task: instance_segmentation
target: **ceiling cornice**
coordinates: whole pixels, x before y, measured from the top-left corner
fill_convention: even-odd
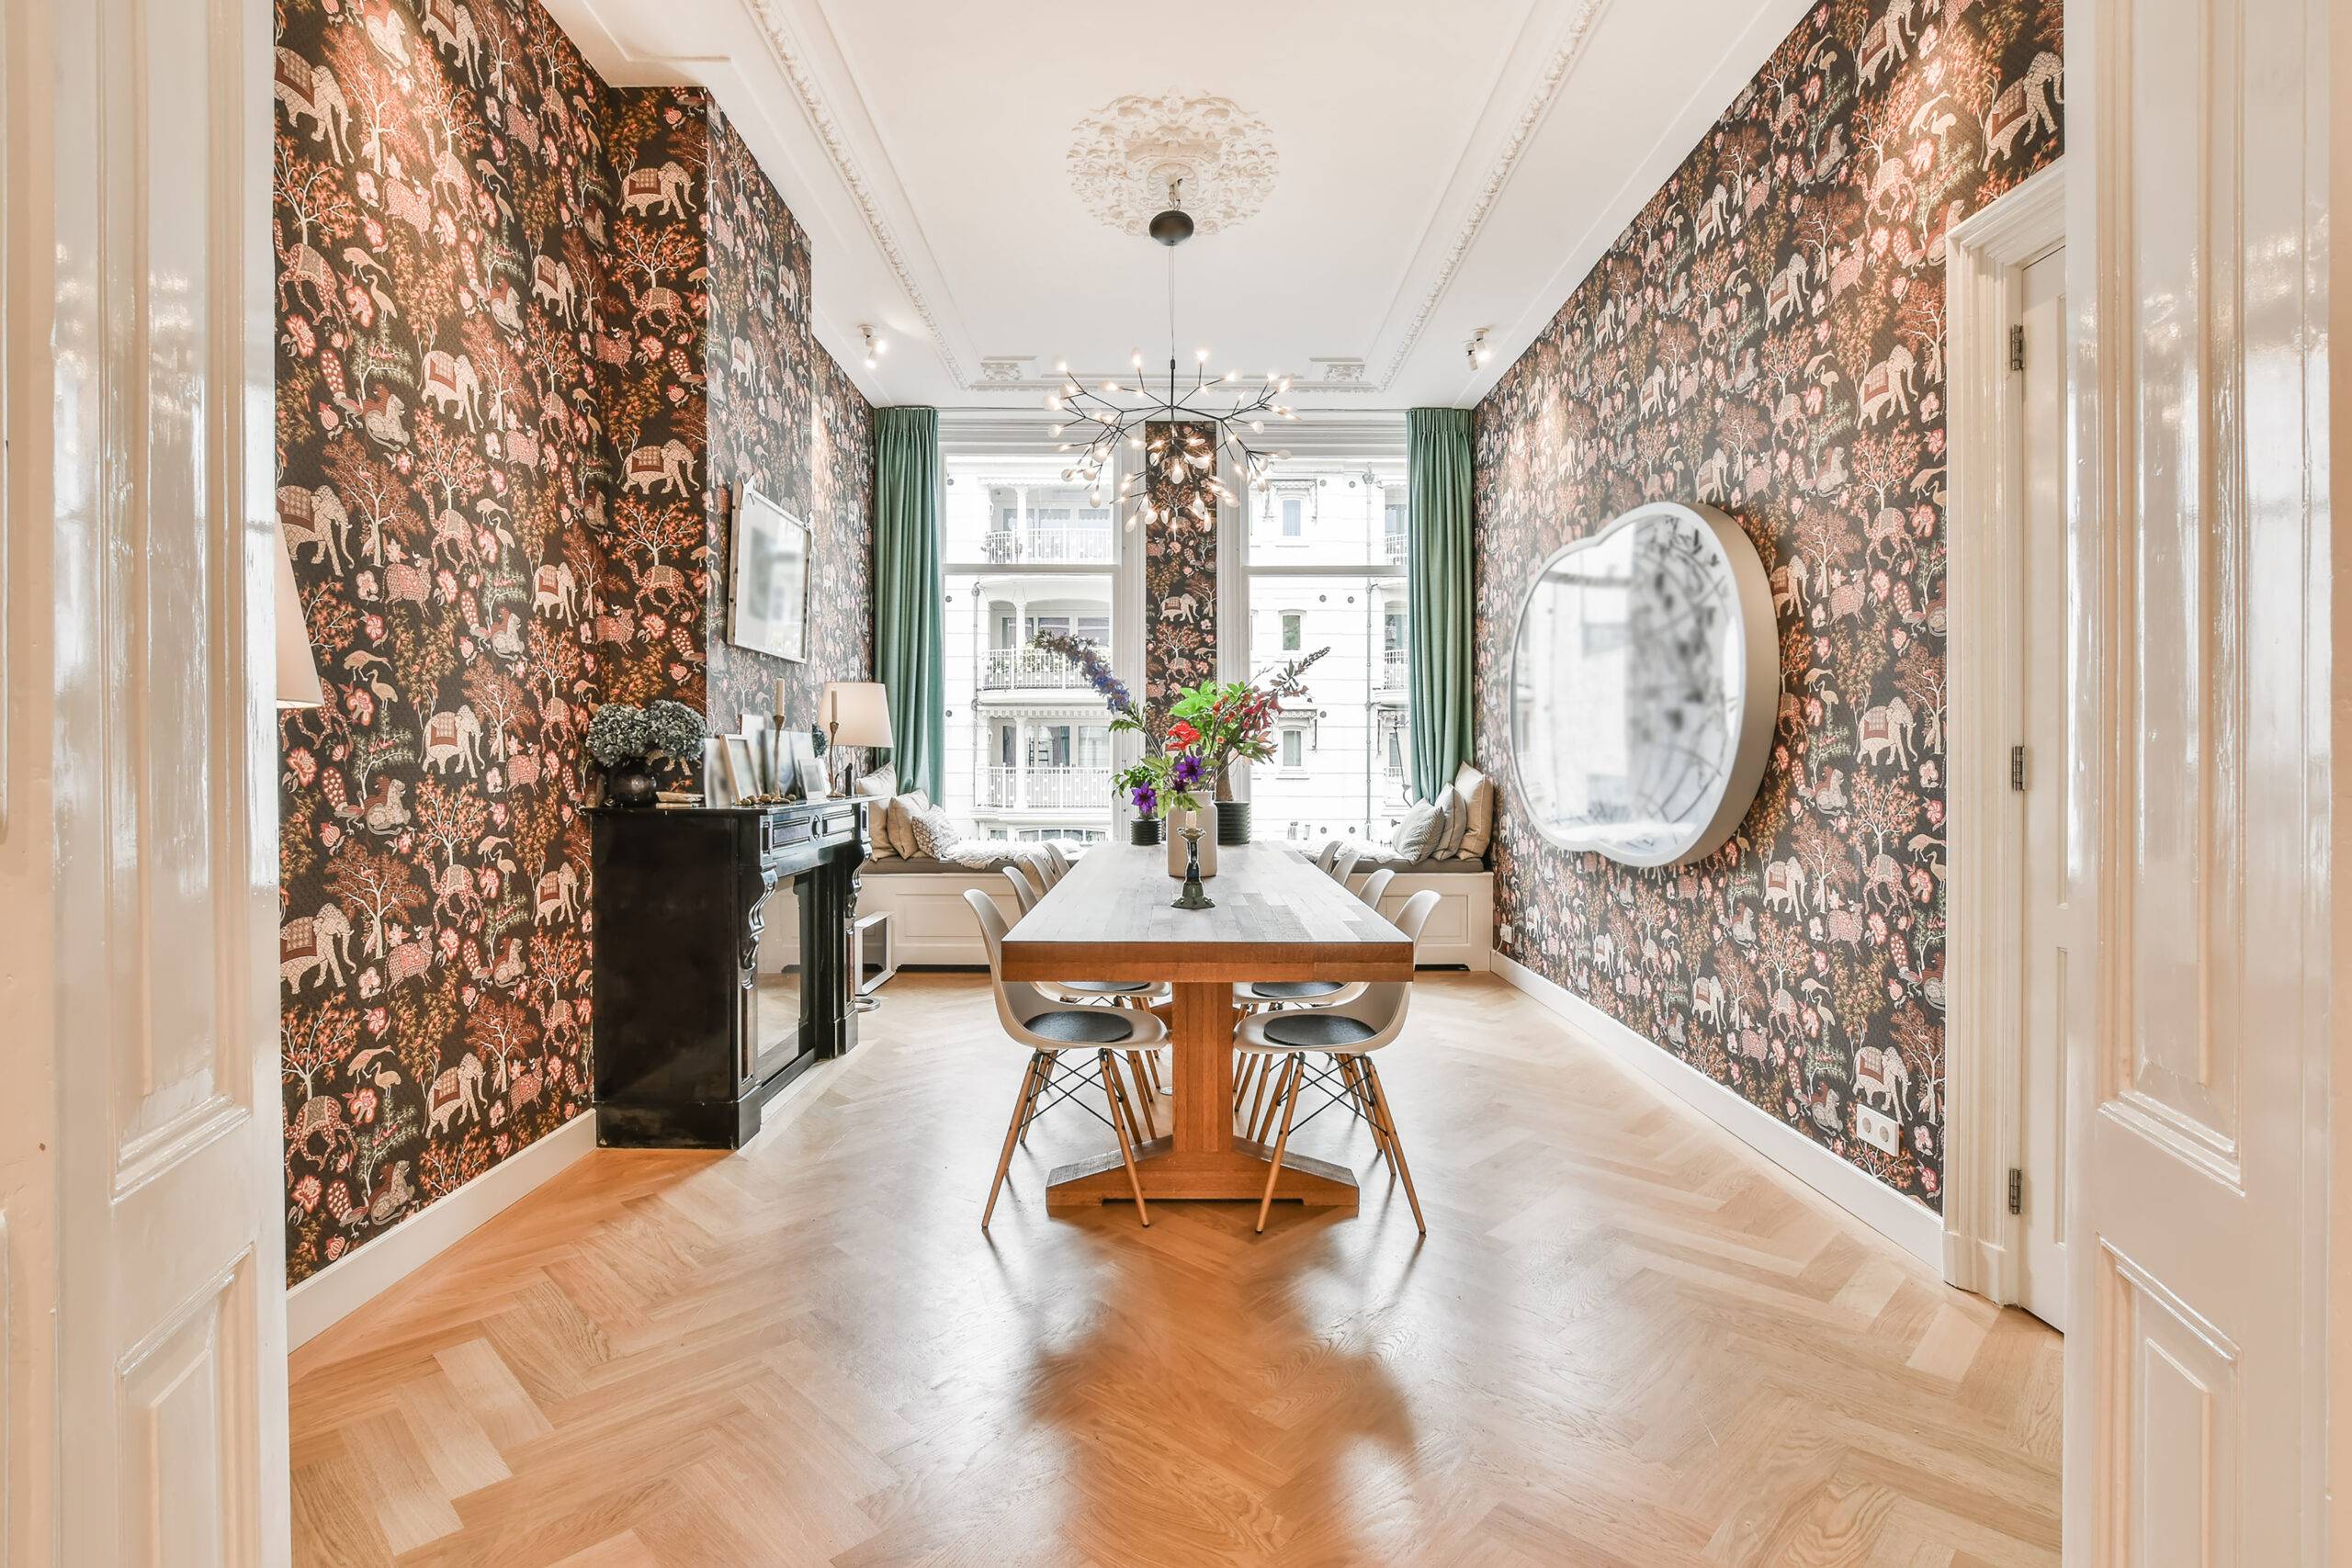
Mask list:
[[[1056,389],[1061,379],[993,379],[985,372],[968,377],[884,211],[839,119],[829,107],[784,10],[787,0],[742,0],[862,216],[878,250],[922,322],[951,380],[969,393]],[[1521,156],[1579,62],[1610,0],[1580,0],[1488,168],[1470,209],[1459,226],[1379,378],[1297,382],[1296,390],[1350,395],[1385,395],[1394,384],[1471,249]]]
[[[879,205],[837,118],[831,112],[808,69],[788,22],[781,15],[778,0],[742,0],[745,5],[861,214],[875,243],[924,327],[932,346],[956,384],[967,384],[967,375],[946,333]]]
[[[1491,164],[1473,202],[1447,248],[1438,268],[1381,377],[1378,387],[1384,392],[1394,383],[1487,221],[1525,150],[1582,58],[1609,0],[1580,0],[1528,99]]]

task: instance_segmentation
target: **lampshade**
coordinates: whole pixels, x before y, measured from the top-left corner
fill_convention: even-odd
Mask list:
[[[276,555],[276,604],[277,705],[281,709],[320,706],[325,699],[292,569],[289,553],[281,541]]]
[[[845,746],[888,747],[894,744],[885,685],[877,682],[835,682],[825,685],[820,710],[820,721],[833,743]]]

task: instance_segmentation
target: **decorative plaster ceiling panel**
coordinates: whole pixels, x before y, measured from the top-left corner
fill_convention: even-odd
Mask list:
[[[1260,210],[1273,185],[1280,160],[1265,122],[1225,96],[1171,90],[1156,96],[1131,94],[1115,98],[1079,121],[1066,158],[1072,186],[1090,213],[1119,231],[1142,238],[1153,215],[1172,205],[1181,205],[1194,220],[1198,235],[1213,234],[1244,221]]]

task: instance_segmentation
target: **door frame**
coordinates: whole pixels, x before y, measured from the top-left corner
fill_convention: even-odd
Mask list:
[[[2065,160],[2061,157],[1951,231],[1947,257],[1947,680],[1952,745],[1948,767],[1947,1099],[1944,1129],[1944,1276],[1948,1283],[2008,1305],[2021,1299],[2023,1219],[2007,1212],[2007,1170],[2022,1163],[2025,1052],[2021,963],[2014,920],[2023,892],[2018,849],[2024,829],[2023,795],[2010,783],[2009,748],[2023,733],[2022,662],[2018,653],[2024,610],[2011,586],[2023,541],[2022,381],[2010,368],[2010,330],[2021,321],[2023,269],[2066,242]]]

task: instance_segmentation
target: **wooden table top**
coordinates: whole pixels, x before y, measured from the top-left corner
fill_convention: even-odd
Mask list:
[[[1203,884],[1216,908],[1192,912],[1172,907],[1182,883],[1168,874],[1165,848],[1102,844],[1091,847],[1068,874],[1010,932],[1001,949],[1004,977],[1030,981],[1089,979],[1192,982],[1250,980],[1410,980],[1414,949],[1399,930],[1295,852],[1273,844],[1219,848],[1216,874]]]

